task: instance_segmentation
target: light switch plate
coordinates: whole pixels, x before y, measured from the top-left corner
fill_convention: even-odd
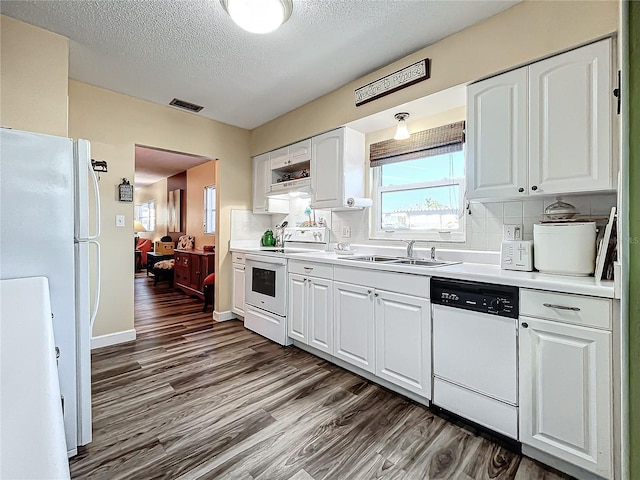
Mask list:
[[[116,215],[115,218],[115,223],[116,227],[125,227],[125,216],[123,215]]]
[[[351,236],[351,229],[349,225],[343,225],[342,228],[342,235],[340,235],[344,238],[350,238]]]

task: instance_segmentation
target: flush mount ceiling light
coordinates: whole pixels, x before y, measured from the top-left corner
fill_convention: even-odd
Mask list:
[[[227,12],[235,23],[243,29],[252,33],[262,34],[269,33],[276,30],[279,26],[286,22],[291,15],[293,8],[292,0],[220,0],[223,7]]]
[[[394,117],[398,122],[397,128],[394,137],[395,140],[402,140],[410,138],[410,135],[407,127],[406,120],[409,116],[410,113],[402,112],[394,115]]]

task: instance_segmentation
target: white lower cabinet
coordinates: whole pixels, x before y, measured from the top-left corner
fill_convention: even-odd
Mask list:
[[[519,353],[520,375],[520,441],[525,444],[606,478],[612,478],[612,416],[611,365],[612,343],[611,332],[551,321],[537,319],[520,315],[520,348]]]
[[[333,314],[332,310],[333,298],[333,280],[311,277],[295,274],[289,274],[289,285],[288,334],[291,339],[304,343],[326,353],[332,353],[333,323]]]
[[[373,289],[356,285],[339,282],[334,282],[334,321],[335,331],[334,356],[338,358],[372,373],[375,372],[374,359],[374,338]]]
[[[430,304],[428,299],[391,292],[371,287],[334,282],[335,356],[405,389],[427,398],[431,398]]]
[[[232,312],[240,316],[244,317],[245,301],[245,272],[244,255],[237,257],[242,259],[242,263],[237,263],[235,262],[237,254],[234,254],[233,258],[234,262],[232,264]]]
[[[379,290],[375,290],[374,297],[374,303],[376,338],[376,375],[408,390],[430,399],[431,375],[430,302],[426,298],[422,298]]]

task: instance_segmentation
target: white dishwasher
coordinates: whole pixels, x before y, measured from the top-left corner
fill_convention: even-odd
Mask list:
[[[433,404],[513,439],[518,439],[517,342],[519,289],[515,287],[446,279],[432,278],[431,282],[433,361],[434,382],[433,389]]]

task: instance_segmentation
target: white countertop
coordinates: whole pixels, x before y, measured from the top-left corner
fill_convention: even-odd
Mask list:
[[[543,290],[609,298],[614,298],[614,281],[603,281],[597,284],[594,277],[585,277],[554,275],[537,272],[526,272],[506,270],[502,270],[499,265],[467,262],[444,266],[430,267],[355,261],[344,255],[338,255],[333,252],[307,252],[303,253],[287,253],[279,255],[292,260],[311,261],[351,267],[408,273],[426,276],[475,281]],[[258,248],[253,247],[232,246],[231,251],[250,253],[264,253]],[[362,255],[359,250],[354,256]]]
[[[1,359],[0,410],[0,479],[59,479],[70,478],[55,353],[48,280],[44,277],[0,280],[1,323],[0,348]]]

